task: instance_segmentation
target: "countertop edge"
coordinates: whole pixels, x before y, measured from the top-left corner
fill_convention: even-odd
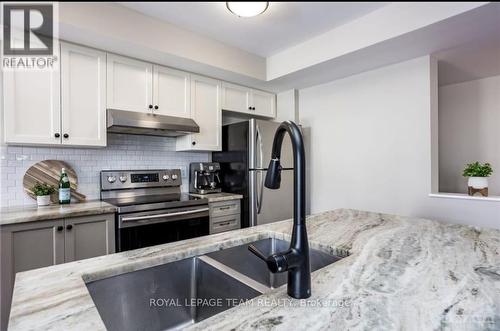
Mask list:
[[[54,205],[43,207],[14,208],[12,209],[8,208],[1,211],[0,214],[1,218],[0,223],[0,227],[44,221],[49,221],[64,218],[68,218],[91,215],[97,215],[110,213],[114,213],[118,210],[115,206],[99,200],[85,202],[66,205]]]

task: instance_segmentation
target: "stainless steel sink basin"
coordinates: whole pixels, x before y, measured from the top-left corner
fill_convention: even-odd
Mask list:
[[[123,274],[87,283],[87,287],[102,319],[108,330],[154,330],[179,329],[207,318],[233,307],[242,301],[248,300],[287,283],[287,273],[275,274],[270,273],[265,263],[247,250],[249,243],[200,256],[177,261],[154,267]],[[288,250],[289,242],[273,238],[261,240],[251,243],[266,255]],[[335,262],[341,258],[310,248],[311,272]]]
[[[290,246],[289,242],[273,238],[261,240],[251,243],[214,252],[207,254],[207,256],[266,286],[272,288],[277,288],[287,283],[287,273],[274,274],[269,271],[266,264],[248,250],[248,245],[253,244],[266,256],[279,252],[286,251]],[[341,258],[314,249],[310,249],[311,272],[322,268],[339,260]]]
[[[261,293],[205,262],[200,258],[195,257],[158,266],[87,283],[87,287],[108,330],[163,330],[173,328],[177,328],[200,321],[232,307],[235,301],[229,301],[225,299],[236,299],[241,300],[250,299],[257,296]],[[192,300],[198,300],[197,304]]]

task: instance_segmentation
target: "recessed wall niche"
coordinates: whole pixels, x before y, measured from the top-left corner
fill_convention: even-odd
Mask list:
[[[494,172],[489,179],[489,196],[500,196],[500,41],[485,40],[473,44],[465,45],[438,55],[438,77],[439,85],[438,92],[439,192],[444,193],[467,193],[467,178],[462,177],[462,172],[466,164],[477,161],[484,163],[488,162],[492,165]]]

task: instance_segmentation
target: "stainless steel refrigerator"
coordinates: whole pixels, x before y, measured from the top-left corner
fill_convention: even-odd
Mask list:
[[[254,226],[292,218],[293,212],[293,158],[290,138],[286,134],[283,143],[281,158],[281,164],[283,168],[281,176],[281,187],[277,190],[269,190],[263,185],[270,159],[274,135],[280,123],[269,121],[252,119],[248,121],[224,125],[222,132],[222,152],[212,152],[212,161],[221,163],[221,179],[223,192],[243,194],[242,207],[242,227]]]

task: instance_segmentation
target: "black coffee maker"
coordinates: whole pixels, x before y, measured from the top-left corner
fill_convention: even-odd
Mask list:
[[[204,194],[217,193],[221,192],[220,167],[220,163],[190,163],[190,193],[200,194]]]

